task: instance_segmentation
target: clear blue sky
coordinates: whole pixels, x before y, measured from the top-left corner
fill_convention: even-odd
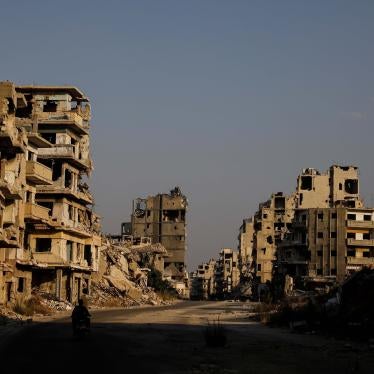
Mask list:
[[[90,182],[96,199],[96,210],[103,215],[105,232],[118,232],[122,221],[129,219],[132,198],[168,191],[178,184],[189,198],[188,233],[188,261],[190,271],[203,260],[216,256],[221,247],[237,247],[237,231],[242,219],[254,213],[260,201],[266,200],[271,192],[294,190],[298,173],[302,167],[315,167],[324,171],[332,163],[357,164],[361,172],[361,191],[368,205],[373,204],[374,194],[373,142],[374,138],[374,4],[372,0],[255,1],[185,0],[155,1],[2,1],[0,15],[0,80],[10,79],[19,84],[71,84],[79,86],[91,99],[93,112],[92,131],[92,148],[95,170]]]

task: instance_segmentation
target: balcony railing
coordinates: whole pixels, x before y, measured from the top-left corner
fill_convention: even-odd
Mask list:
[[[77,156],[74,145],[67,144],[65,145],[57,145],[53,147],[49,148],[39,148],[38,153],[39,156],[45,156],[66,157],[77,157]]]
[[[352,238],[348,238],[347,240],[347,244],[349,245],[356,246],[362,246],[366,247],[370,246],[374,246],[374,239],[363,239],[361,240]]]
[[[85,159],[79,158],[79,153],[77,149],[74,145],[68,144],[63,145],[56,145],[50,148],[39,148],[38,153],[39,158],[63,158],[71,160],[76,166],[85,168],[89,167],[90,163],[90,159]]]
[[[52,184],[52,170],[44,165],[35,161],[27,161],[26,166],[26,175],[27,179],[36,184],[43,185],[48,185]]]
[[[348,257],[347,260],[347,265],[374,265],[374,257],[359,257],[361,258],[353,257]]]
[[[49,220],[50,216],[49,215],[50,209],[44,207],[36,204],[30,203],[25,203],[25,218],[36,220]]]
[[[84,201],[90,204],[94,201],[92,195],[88,192],[83,192],[75,190],[71,188],[66,188],[60,185],[58,185],[54,184],[54,185],[38,187],[38,194],[64,194],[72,196]]]
[[[354,228],[366,228],[373,229],[374,227],[374,221],[361,221],[351,220],[347,220],[347,227]]]
[[[85,123],[80,115],[74,112],[42,112],[38,114],[38,124],[50,124],[57,125],[70,126],[76,131],[82,134],[88,134],[88,127]]]

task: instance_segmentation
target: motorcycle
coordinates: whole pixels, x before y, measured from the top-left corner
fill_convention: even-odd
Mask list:
[[[74,335],[80,337],[84,336],[85,335],[90,332],[90,317],[86,317],[84,318],[80,318],[76,320],[74,327]]]

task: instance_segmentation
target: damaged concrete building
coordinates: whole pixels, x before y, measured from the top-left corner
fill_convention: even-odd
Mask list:
[[[332,165],[327,172],[321,173],[317,170],[313,168],[309,168],[303,169],[301,174],[297,177],[297,188],[296,192],[297,198],[297,208],[301,209],[312,208],[326,208],[335,207],[339,205],[346,207],[362,207],[363,205],[359,195],[359,181],[358,168],[355,166],[346,166]]]
[[[297,202],[294,219],[287,237],[280,245],[278,249],[278,264],[280,273],[303,278],[304,282],[310,284],[342,282],[351,272],[359,270],[364,266],[374,264],[371,248],[373,209],[365,209],[359,194],[359,181],[358,168],[354,166],[344,166],[332,165],[328,172],[321,174],[315,169],[304,169],[297,182]]]
[[[244,219],[242,224],[239,229],[238,241],[239,263],[240,272],[243,277],[249,277],[253,270],[254,260],[253,244],[254,228],[254,222],[252,217],[247,219]]]
[[[288,197],[280,193],[273,195],[269,201],[260,205],[259,209],[254,218],[254,260],[257,278],[260,283],[273,280],[279,275],[284,276],[301,277],[305,282],[318,283],[341,281],[353,271],[359,270],[364,266],[372,266],[374,262],[371,240],[374,239],[372,226],[373,216],[373,209],[364,208],[359,193],[359,181],[358,168],[354,166],[346,166],[332,165],[327,172],[321,173],[315,169],[311,168],[304,169],[297,179],[297,187],[295,192]]]
[[[234,291],[239,284],[240,278],[240,273],[238,259],[238,252],[230,248],[224,248],[220,251],[218,260],[215,267],[214,280],[214,286],[215,296],[219,298],[226,298],[233,294]]]
[[[313,208],[297,211],[291,232],[287,240],[282,243],[279,249],[279,264],[281,272],[296,277],[302,277],[304,281],[310,284],[341,282],[352,273],[361,269],[365,266],[374,267],[374,208],[352,208],[338,207],[336,208]]]
[[[89,147],[89,137],[90,107],[88,98],[76,87],[60,86],[17,86],[11,82],[0,82],[0,94],[1,202],[1,232],[3,239],[0,245],[0,261],[3,271],[0,280],[0,302],[4,303],[12,301],[19,295],[28,296],[33,288],[55,295],[59,299],[65,299],[75,303],[84,288],[89,289],[91,272],[98,270],[99,251],[101,246],[100,219],[92,210],[93,199],[83,178],[93,170]]]
[[[259,280],[260,283],[265,283],[272,280],[273,276],[273,266],[277,257],[277,247],[290,227],[294,215],[295,207],[295,195],[287,196],[281,192],[272,195],[269,200],[259,205],[259,208],[254,217],[253,226],[253,262],[252,267],[255,273],[255,277]]]
[[[193,300],[206,300],[210,299],[215,296],[216,291],[215,288],[215,276],[216,262],[214,259],[210,259],[207,263],[200,264],[195,272],[191,274],[190,279],[190,298]]]
[[[249,298],[257,296],[262,285],[272,283],[273,292],[280,293],[285,289],[286,278],[289,285],[296,280],[299,287],[312,287],[341,282],[348,276],[364,267],[374,267],[374,208],[365,208],[359,193],[359,172],[357,166],[348,166],[332,165],[324,174],[313,168],[303,169],[297,180],[296,190],[289,195],[279,192],[272,194],[269,200],[259,204],[259,208],[252,218],[244,219],[239,229],[238,242],[238,254],[230,249],[222,250],[215,267],[213,294],[217,297],[227,297],[231,295]],[[191,294],[201,297],[203,283],[199,277],[199,270],[203,279],[205,275],[203,264],[193,274]]]
[[[186,269],[185,257],[186,253],[186,220],[187,200],[185,195],[181,191],[179,187],[175,187],[169,194],[159,194],[145,198],[137,198],[133,203],[131,222],[122,224],[121,233],[122,237],[130,236],[139,240],[145,237],[151,238],[151,244],[159,243],[167,249],[168,256],[165,260],[164,268],[163,272],[164,278],[169,280],[180,293],[185,293],[188,288],[188,275]]]

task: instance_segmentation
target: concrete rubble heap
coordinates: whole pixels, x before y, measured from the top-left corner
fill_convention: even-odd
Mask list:
[[[91,305],[104,306],[130,306],[144,304],[156,305],[165,303],[154,291],[153,289],[147,286],[147,275],[151,268],[158,269],[164,257],[167,256],[167,252],[163,246],[158,243],[154,245],[150,244],[139,244],[135,245],[128,241],[116,241],[106,238],[101,253],[100,264],[98,273],[94,275],[92,284]],[[141,267],[141,265],[145,265],[150,267]]]

